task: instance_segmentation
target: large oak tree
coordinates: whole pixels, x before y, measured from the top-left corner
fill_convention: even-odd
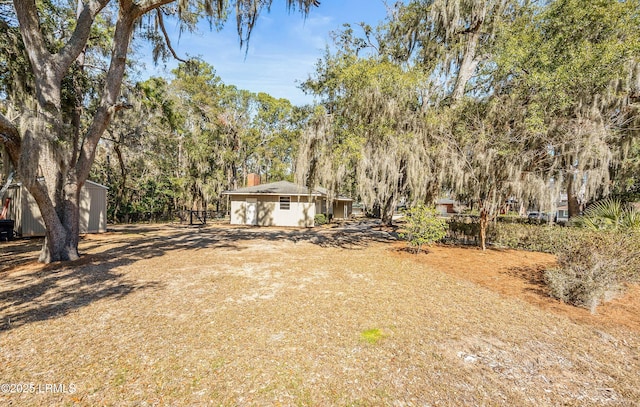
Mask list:
[[[13,9],[28,62],[28,75],[33,84],[33,88],[27,88],[18,100],[9,100],[0,112],[0,138],[20,179],[39,206],[46,228],[46,236],[40,258],[43,262],[70,260],[78,258],[79,201],[80,191],[88,177],[99,141],[117,111],[126,107],[120,96],[131,40],[143,16],[150,15],[156,19],[158,31],[164,31],[163,15],[175,12],[185,23],[193,25],[200,17],[208,17],[215,26],[225,21],[231,8],[235,10],[241,45],[247,41],[260,12],[272,5],[272,0],[117,0],[78,0],[77,9],[68,2],[25,0],[13,0]],[[108,66],[98,93],[94,112],[86,123],[78,119],[85,99],[81,89],[77,89],[75,97],[76,105],[69,109],[65,104],[65,84],[83,75],[84,61],[83,55],[95,27],[104,19],[115,22],[109,36],[110,53],[105,56]],[[53,36],[45,20],[54,7],[75,14],[76,20],[61,29],[57,26]],[[287,0],[288,7],[297,8],[306,14],[312,6],[319,6],[318,0]],[[3,22],[13,17],[11,12],[3,13]]]

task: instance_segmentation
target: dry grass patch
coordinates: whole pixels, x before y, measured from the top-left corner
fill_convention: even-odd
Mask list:
[[[472,258],[476,253],[438,247],[422,258],[398,252],[383,231],[326,229],[311,231],[210,227],[199,230],[162,226],[145,228],[122,228],[112,234],[88,237],[81,243],[86,256],[75,264],[45,266],[19,264],[0,270],[0,371],[5,382],[74,384],[75,394],[0,394],[0,403],[14,405],[315,405],[319,406],[386,405],[517,405],[521,406],[590,405],[631,405],[640,399],[638,332],[625,325],[596,325],[546,308],[508,291],[490,287],[493,280],[523,281],[508,270],[536,268],[541,260],[512,252],[491,252],[480,262]],[[504,273],[482,277],[481,265],[509,264]]]

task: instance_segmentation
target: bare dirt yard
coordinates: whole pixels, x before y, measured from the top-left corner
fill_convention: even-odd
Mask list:
[[[41,265],[35,262],[41,240],[0,243],[0,405],[165,406],[573,406],[627,406],[640,405],[640,287],[632,286],[625,297],[598,308],[596,316],[548,298],[540,276],[556,259],[540,253],[437,246],[428,254],[412,255],[386,230],[371,225],[307,230],[235,227],[214,224],[197,230],[173,225],[119,226],[107,234],[86,236],[81,243],[82,260],[66,264]]]

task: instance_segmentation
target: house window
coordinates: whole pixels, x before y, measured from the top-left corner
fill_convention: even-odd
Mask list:
[[[279,198],[279,202],[280,210],[289,210],[290,208],[290,197],[288,196],[280,196]]]

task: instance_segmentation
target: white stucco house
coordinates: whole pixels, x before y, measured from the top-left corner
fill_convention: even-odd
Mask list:
[[[230,200],[230,223],[234,225],[307,227],[314,227],[314,218],[316,214],[323,214],[330,215],[335,219],[347,218],[351,215],[352,207],[352,199],[344,197],[337,197],[333,199],[332,205],[328,207],[327,191],[321,188],[310,190],[306,187],[286,181],[280,181],[271,183],[256,185],[223,192]]]

